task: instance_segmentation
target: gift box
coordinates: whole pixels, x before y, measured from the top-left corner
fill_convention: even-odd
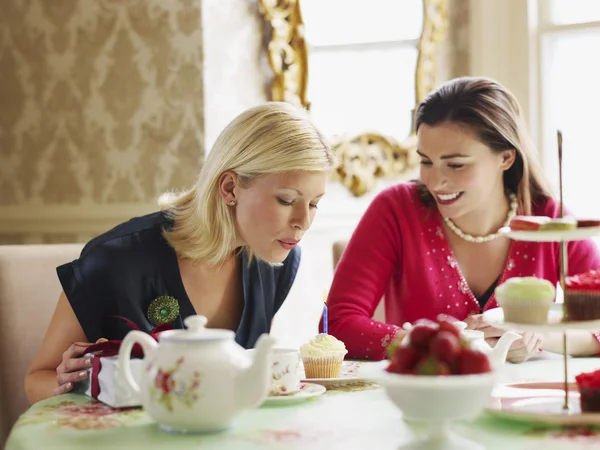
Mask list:
[[[119,368],[118,355],[120,347],[122,341],[112,340],[92,345],[84,351],[84,358],[92,357],[92,366],[88,371],[88,377],[76,385],[75,392],[79,392],[94,398],[103,403],[115,408],[134,407],[141,406],[141,396],[132,390],[126,382]],[[135,381],[140,384],[141,378],[144,368],[143,351],[139,345],[135,345],[132,351],[131,372]],[[168,324],[162,324],[147,333],[157,341],[160,332],[174,328]],[[134,330],[139,330],[136,324],[124,318]]]
[[[134,392],[127,384],[118,369],[118,355],[114,356],[95,356],[91,354],[86,354],[85,357],[92,357],[92,368],[88,369],[88,377],[77,385],[75,391],[92,397],[112,407],[119,408],[141,406],[141,400],[140,395]],[[133,378],[139,385],[143,368],[143,360],[139,359],[131,360],[131,369]]]

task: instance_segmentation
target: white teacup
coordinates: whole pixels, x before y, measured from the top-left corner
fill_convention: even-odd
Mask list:
[[[300,360],[299,351],[294,349],[276,348],[272,350],[272,382],[270,391],[270,395],[288,395],[296,393],[300,390],[300,375],[299,366]]]

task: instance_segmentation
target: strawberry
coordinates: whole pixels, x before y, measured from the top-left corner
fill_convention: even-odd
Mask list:
[[[488,373],[492,371],[488,357],[483,353],[479,351],[466,348],[461,351],[458,357],[458,374],[464,375],[471,374],[477,374]]]
[[[441,331],[431,340],[430,351],[430,355],[435,356],[442,361],[448,364],[452,364],[461,351],[461,347],[459,338],[454,333],[446,331]]]
[[[414,348],[407,346],[402,346],[397,348],[396,352],[394,354],[391,358],[391,362],[390,367],[394,366],[393,367],[395,373],[401,373],[405,374],[414,369],[416,364],[420,360],[421,356],[420,352]]]
[[[418,375],[427,375],[431,376],[446,375],[450,375],[451,373],[449,366],[444,362],[440,360],[434,356],[428,356],[419,361],[415,369],[415,370]]]
[[[440,333],[441,331],[452,333],[455,337],[459,338],[460,336],[460,331],[454,324],[449,321],[445,319],[438,321]]]
[[[446,321],[451,323],[456,322],[459,320],[452,316],[447,314],[441,313],[442,314],[438,314],[436,318],[436,321],[438,324],[443,321]]]
[[[415,348],[422,351],[428,351],[431,340],[437,332],[437,328],[432,325],[419,324],[412,328],[409,334],[410,345]]]
[[[390,373],[401,373],[401,369],[399,365],[398,365],[396,361],[392,360],[388,366],[385,370]]]

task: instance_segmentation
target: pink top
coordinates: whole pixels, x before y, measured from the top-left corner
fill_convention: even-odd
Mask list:
[[[425,206],[419,198],[417,183],[402,183],[385,190],[376,197],[362,218],[338,264],[328,299],[329,333],[343,341],[348,349],[348,358],[381,359],[385,357],[385,349],[401,324],[424,318],[434,319],[440,313],[449,314],[463,321],[468,315],[480,313],[480,306],[464,278],[447,240],[438,208]],[[512,241],[499,284],[511,277],[534,276],[547,279],[555,285],[559,279],[559,244]],[[568,245],[568,271],[573,274],[600,268],[600,252],[592,241],[572,241]],[[555,219],[559,214],[558,204],[549,199],[544,205],[534,208],[533,215],[545,215]],[[386,323],[374,321],[372,315],[384,293]],[[484,310],[497,307],[496,298],[492,295],[485,305]]]

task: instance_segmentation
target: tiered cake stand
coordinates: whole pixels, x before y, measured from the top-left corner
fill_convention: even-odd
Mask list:
[[[564,379],[563,384],[564,398],[549,394],[537,396],[519,402],[511,402],[510,408],[504,409],[497,405],[490,412],[506,413],[513,418],[557,424],[588,424],[600,422],[600,414],[587,415],[581,413],[578,401],[570,401],[569,396],[567,340],[567,330],[586,330],[592,332],[600,332],[600,320],[584,321],[569,321],[564,305],[556,304],[549,311],[547,324],[529,324],[505,322],[502,308],[497,308],[484,312],[483,319],[489,324],[499,329],[538,332],[563,332],[563,365]],[[564,294],[565,291],[565,277],[568,272],[568,264],[566,250],[566,242],[587,239],[600,235],[600,227],[594,227],[563,231],[511,231],[508,227],[499,231],[511,239],[526,241],[543,242],[560,242],[560,284]]]
[[[592,332],[600,332],[600,320],[586,321],[569,321],[564,302],[563,305],[555,305],[550,310],[546,324],[535,324],[509,323],[504,321],[502,308],[496,308],[488,311],[483,314],[484,321],[499,329],[540,332],[563,332],[563,342],[564,400],[556,396],[534,396],[527,400],[520,403],[514,401],[508,409],[510,417],[559,424],[583,424],[600,423],[600,414],[589,414],[581,413],[578,401],[570,401],[569,396],[567,338],[567,330],[586,330]],[[537,242],[560,242],[560,285],[564,295],[565,291],[565,278],[568,272],[567,242],[588,239],[600,235],[600,227],[588,227],[557,231],[513,231],[509,227],[501,228],[500,233],[514,240]],[[564,217],[562,179],[562,134],[558,131],[559,186],[560,196],[560,217]],[[491,409],[501,413],[508,411],[497,405]]]

